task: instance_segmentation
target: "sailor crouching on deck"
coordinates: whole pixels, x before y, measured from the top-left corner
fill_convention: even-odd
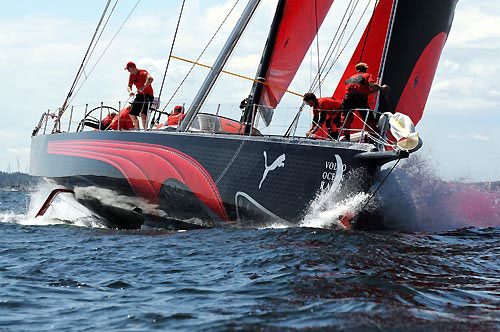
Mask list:
[[[167,126],[176,126],[180,124],[178,123],[181,123],[185,116],[184,111],[184,107],[182,106],[175,106],[172,112],[168,115]]]
[[[348,117],[345,123],[345,128],[349,130],[353,120],[353,115],[348,112],[354,109],[370,109],[368,101],[368,96],[373,93],[380,91],[384,94],[390,93],[390,87],[387,85],[381,85],[375,82],[375,80],[373,76],[367,72],[369,66],[365,63],[358,63],[355,67],[356,73],[345,81],[345,96],[342,105],[342,109],[345,110],[344,117]],[[371,112],[371,114],[368,119],[370,126],[374,125],[376,118],[375,113]],[[350,140],[350,135],[348,130],[345,136],[345,140]],[[360,115],[364,118],[363,114]]]
[[[336,131],[340,124],[340,114],[333,111],[340,110],[341,102],[333,98],[317,98],[314,94],[309,92],[304,95],[303,99],[304,103],[313,108],[313,118],[310,130],[306,133],[306,137],[325,138],[329,138],[338,139],[338,131]]]
[[[153,77],[145,70],[137,68],[134,62],[128,62],[125,68],[130,74],[128,85],[128,90],[130,97],[134,96],[134,92],[132,90],[132,86],[135,85],[137,89],[137,94],[132,104],[132,108],[129,114],[132,119],[135,128],[139,130],[139,125],[137,116],[141,117],[143,128],[147,129],[147,113],[154,99],[154,93],[151,84],[153,81]]]

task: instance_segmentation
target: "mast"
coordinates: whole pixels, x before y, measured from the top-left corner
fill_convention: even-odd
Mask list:
[[[387,32],[386,40],[384,46],[384,47],[381,64],[378,75],[379,79],[379,83],[382,83],[384,70],[385,70],[385,66],[386,62],[392,34],[394,23],[395,18],[397,10],[398,0],[394,0],[393,3],[390,20],[389,24],[389,28]],[[380,93],[378,93],[377,96],[375,110],[377,112],[379,107]]]
[[[213,66],[201,87],[190,106],[189,110],[187,111],[186,116],[179,127],[178,131],[184,131],[189,128],[197,113],[198,113],[228,60],[245,29],[261,1],[262,0],[249,0],[247,5],[220,53]]]
[[[253,125],[252,121],[254,117],[254,105],[259,103],[261,97],[263,85],[270,63],[274,50],[274,46],[279,29],[283,16],[286,0],[280,0],[278,3],[275,14],[270,29],[259,67],[256,76],[256,82],[254,82],[250,95],[249,101],[245,109],[242,117],[245,127],[245,134],[249,134]]]

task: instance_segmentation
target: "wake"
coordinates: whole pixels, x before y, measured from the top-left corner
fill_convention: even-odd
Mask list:
[[[51,225],[68,224],[76,226],[86,227],[103,228],[103,224],[98,217],[89,210],[77,202],[71,194],[61,194],[57,196],[43,216],[35,217],[35,216],[52,190],[61,187],[54,183],[46,180],[41,180],[39,184],[30,190],[30,198],[26,213],[17,213],[12,211],[0,212],[0,222],[11,223],[15,223],[23,225]]]
[[[437,176],[432,163],[428,160],[413,155],[402,164],[401,168],[397,168],[378,193],[378,200],[381,204],[386,214],[386,223],[390,223],[393,229],[403,231],[432,232],[445,231],[469,227],[483,228],[500,226],[500,192],[489,190],[478,184],[459,182],[448,182],[441,179]]]
[[[402,232],[441,232],[470,227],[483,228],[500,226],[500,192],[489,190],[478,184],[459,182],[448,182],[439,178],[431,161],[412,155],[409,159],[402,161],[380,188],[374,196],[370,199],[371,194],[360,192],[349,197],[341,197],[338,191],[324,191],[319,193],[311,203],[299,226],[304,227],[334,229],[346,229],[339,221],[342,217],[349,213],[357,214],[363,210],[370,212],[374,212],[377,219],[368,222],[375,221],[385,229]],[[285,228],[291,226],[278,223],[269,225],[270,228]],[[379,181],[385,177],[391,164],[387,168],[379,173]]]

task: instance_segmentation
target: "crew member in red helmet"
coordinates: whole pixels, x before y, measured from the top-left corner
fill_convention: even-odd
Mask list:
[[[135,95],[135,98],[132,104],[132,107],[129,114],[133,122],[136,129],[140,129],[137,116],[141,117],[143,128],[147,129],[147,114],[154,99],[154,94],[152,86],[153,78],[146,70],[137,68],[134,62],[128,62],[125,68],[130,73],[128,85],[128,91],[131,97]],[[132,89],[133,85],[135,85],[137,89],[137,94],[134,93]]]

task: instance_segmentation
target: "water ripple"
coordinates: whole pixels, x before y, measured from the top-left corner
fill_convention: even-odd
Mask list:
[[[124,331],[174,330],[179,331],[350,331],[462,330],[489,331],[500,329],[500,255],[498,243],[500,228],[465,228],[446,232],[426,234],[383,232],[353,232],[298,227],[274,229],[214,229],[185,232],[145,231],[120,231],[63,224],[49,225],[25,225],[14,222],[0,223],[0,288],[2,292],[0,303],[0,331]]]

